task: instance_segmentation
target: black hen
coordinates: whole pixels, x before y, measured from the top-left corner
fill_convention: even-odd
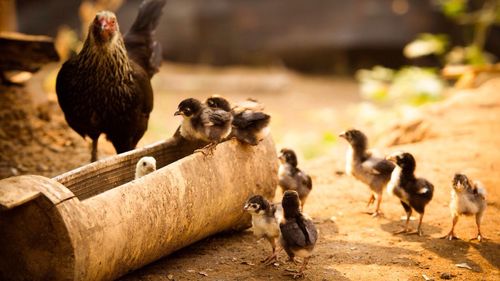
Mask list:
[[[153,35],[162,13],[166,0],[151,0],[142,3],[136,19],[128,33],[123,38],[120,33],[116,17],[112,12],[106,11],[99,12],[90,26],[87,38],[80,53],[63,64],[57,77],[56,88],[59,104],[64,113],[69,126],[84,138],[88,136],[92,141],[91,161],[97,160],[97,145],[99,136],[104,133],[112,143],[118,153],[134,149],[146,131],[150,113],[153,107],[153,92],[151,86],[150,79],[158,70],[161,60],[161,46],[154,40]]]
[[[412,213],[412,209],[420,214],[419,222],[417,232],[412,232],[421,236],[422,232],[421,226],[426,206],[431,200],[433,196],[434,186],[430,182],[423,178],[418,178],[414,175],[416,164],[414,157],[409,153],[397,153],[386,158],[396,164],[396,165],[392,173],[390,181],[387,185],[387,189],[388,193],[392,194],[399,198],[402,205],[407,215],[406,223],[404,229],[395,233],[410,233],[409,228],[409,221]]]
[[[360,130],[352,129],[340,134],[339,136],[347,140],[350,146],[347,151],[346,160],[346,173],[352,176],[370,187],[371,193],[370,198],[368,202],[368,206],[377,200],[375,212],[371,215],[376,216],[381,215],[380,208],[383,191],[389,181],[394,168],[394,164],[384,159],[373,156],[371,152],[367,151],[368,143],[367,137]]]

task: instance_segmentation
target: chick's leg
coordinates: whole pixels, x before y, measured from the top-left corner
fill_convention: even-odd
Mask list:
[[[214,151],[218,143],[216,142],[211,142],[202,148],[198,149],[197,149],[193,152],[200,152],[205,156],[209,155],[213,155],[214,153]]]
[[[372,217],[376,217],[381,216],[383,215],[381,211],[380,212],[380,207],[382,199],[382,194],[377,194],[377,196],[375,196],[377,202],[376,203],[376,207],[375,211],[372,215]]]
[[[452,241],[450,240],[459,239],[457,238],[459,237],[455,236],[454,229],[455,226],[458,221],[459,217],[458,215],[454,214],[452,216],[452,227],[449,233],[441,238],[442,239],[446,239]]]
[[[476,214],[476,223],[478,231],[478,232],[477,236],[469,240],[478,240],[480,242],[487,240],[487,238],[483,236],[482,236],[481,232],[480,227],[481,222],[483,213],[481,212]]]
[[[411,207],[407,204],[405,202],[401,201],[401,203],[404,208],[407,215],[405,226],[405,228],[398,231],[394,232],[394,234],[408,233],[410,231],[409,227],[409,223],[412,212],[412,211]]]
[[[267,241],[268,240],[272,247],[272,254],[260,262],[267,264],[265,265],[269,265],[271,264],[275,261],[277,260],[277,255],[278,253],[276,251],[276,240],[273,238],[266,237]]]
[[[373,193],[370,195],[370,197],[366,206],[367,208],[375,201],[375,197]]]

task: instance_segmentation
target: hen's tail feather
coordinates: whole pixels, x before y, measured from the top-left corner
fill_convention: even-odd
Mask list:
[[[161,44],[154,39],[154,32],[159,23],[166,0],[145,0],[141,4],[136,18],[130,29],[124,37],[125,44],[130,58],[140,65],[148,74],[150,78],[157,72],[161,62],[162,54]]]

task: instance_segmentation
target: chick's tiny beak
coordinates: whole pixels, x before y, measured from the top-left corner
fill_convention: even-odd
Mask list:
[[[174,116],[181,115],[182,115],[182,112],[178,110],[178,112],[177,110],[174,114]]]
[[[345,139],[346,138],[346,134],[347,133],[343,132],[338,135],[338,136]]]
[[[245,204],[244,208],[242,209],[247,210],[248,210],[249,206],[249,204]]]
[[[396,157],[394,156],[388,156],[387,155],[386,160],[393,162],[396,162]]]

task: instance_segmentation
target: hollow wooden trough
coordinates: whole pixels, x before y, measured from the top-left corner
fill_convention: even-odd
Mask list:
[[[95,162],[51,179],[39,176],[21,176],[8,178],[0,181],[0,280],[112,280],[203,238],[219,232],[248,227],[250,217],[241,210],[244,202],[250,195],[258,193],[270,198],[274,195],[277,179],[276,151],[272,140],[268,137],[257,146],[245,146],[232,139],[218,145],[213,156],[205,156],[200,153],[191,154],[200,144],[189,143],[180,139],[173,139]],[[136,162],[145,155],[155,156],[159,170],[133,181]]]

